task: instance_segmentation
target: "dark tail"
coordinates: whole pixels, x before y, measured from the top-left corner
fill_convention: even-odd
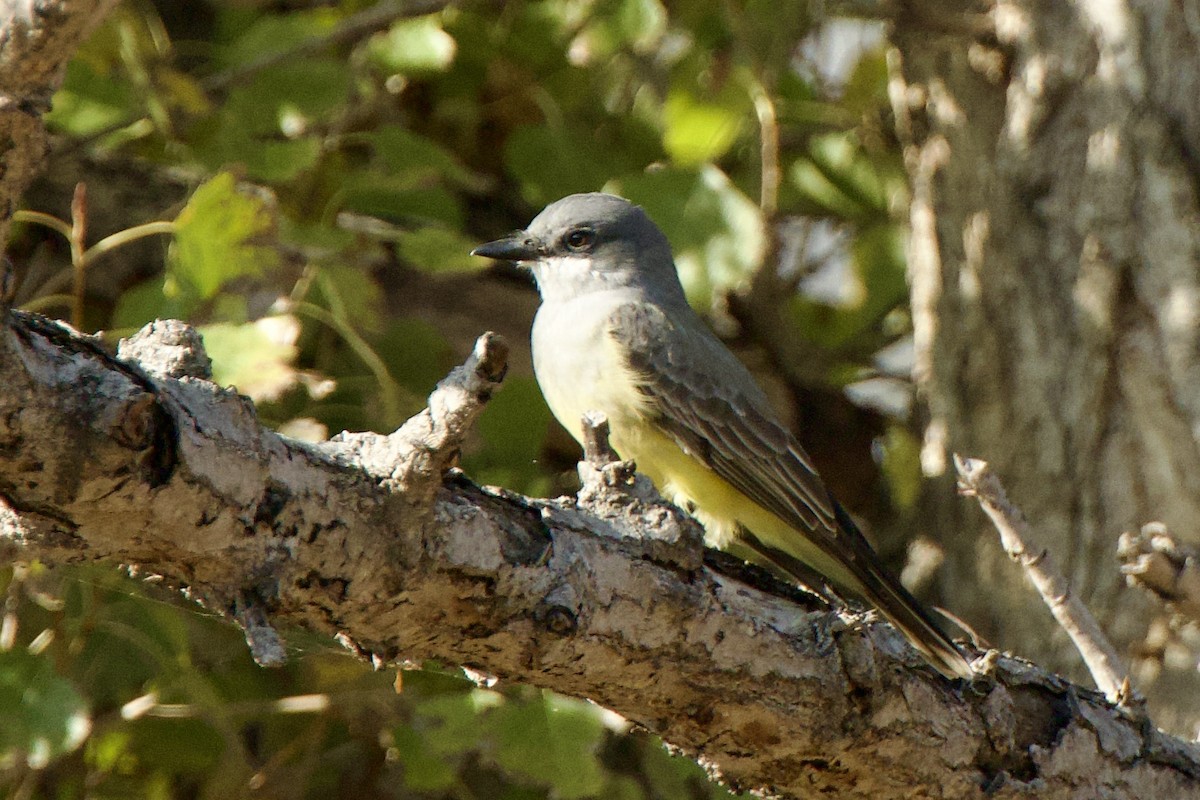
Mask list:
[[[899,580],[884,568],[853,521],[835,500],[835,515],[848,540],[864,552],[844,561],[846,567],[855,575],[858,585],[839,587],[853,591],[874,606],[899,629],[928,662],[946,677],[971,679],[975,672],[954,643],[931,618],[921,603],[903,587]],[[750,534],[743,538],[744,543],[766,560],[806,585],[812,585],[814,570],[803,562],[784,552],[766,545]]]

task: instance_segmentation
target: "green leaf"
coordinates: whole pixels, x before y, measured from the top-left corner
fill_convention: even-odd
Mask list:
[[[850,254],[853,271],[850,276],[855,282],[850,301],[843,306],[835,307],[814,301],[803,295],[797,295],[789,302],[799,331],[812,341],[831,351],[853,346],[858,349],[882,346],[882,323],[889,313],[907,301],[908,295],[905,277],[905,258],[904,247],[906,228],[901,224],[884,223],[867,226],[858,230],[850,244]],[[852,374],[841,378],[830,376],[833,382],[840,383],[854,378]],[[870,341],[863,341],[864,336],[871,337]]]
[[[392,730],[393,746],[396,750],[403,769],[403,781],[406,789],[416,792],[438,792],[449,788],[457,782],[457,773],[454,765],[438,753],[432,752],[428,746],[425,737],[415,729],[405,726],[398,726]]]
[[[140,116],[136,93],[128,82],[110,73],[98,72],[86,62],[75,60],[68,63],[65,80],[62,87],[53,97],[52,108],[44,117],[51,129],[81,137],[92,135],[122,122],[131,122]]]
[[[848,77],[843,92],[843,105],[853,114],[859,117],[873,113],[888,106],[887,83],[886,46],[881,46],[863,53]]]
[[[548,126],[524,126],[513,131],[506,142],[504,155],[506,168],[516,177],[521,187],[522,194],[531,205],[542,206],[569,194],[597,190],[614,172],[615,163],[606,160],[606,148],[597,141],[594,132],[583,132],[572,129],[553,129]]]
[[[675,90],[669,95],[663,109],[664,128],[663,147],[679,166],[691,166],[718,159],[726,153],[736,140],[749,109],[747,102],[731,102],[728,97],[725,102],[705,101],[685,91]]]
[[[0,762],[13,758],[21,758],[34,768],[45,766],[49,761],[76,748],[87,736],[91,725],[86,706],[81,696],[70,682],[56,674],[50,659],[32,655],[23,650],[0,651]]]
[[[131,734],[130,750],[140,763],[152,766],[157,770],[198,774],[209,772],[217,764],[226,744],[221,734],[205,721],[198,719],[163,719],[151,717],[146,717],[133,721],[127,728]]]
[[[921,442],[902,426],[893,424],[888,426],[883,444],[881,466],[886,477],[889,492],[896,507],[902,510],[910,510],[915,507],[924,482],[920,463]]]
[[[243,135],[267,134],[291,136],[314,120],[325,119],[345,106],[349,98],[351,85],[351,74],[344,63],[334,58],[308,58],[257,73],[249,83],[240,85],[231,90],[222,110]]]
[[[316,165],[320,156],[321,144],[316,137],[307,137],[291,141],[247,141],[241,159],[232,159],[245,168],[247,176],[268,183],[279,183],[293,180]]]
[[[427,272],[464,272],[477,271],[487,266],[486,260],[470,256],[474,242],[451,228],[429,226],[412,231],[401,232],[397,237],[397,246],[400,254],[405,261]]]
[[[815,137],[810,141],[809,156],[796,159],[790,170],[791,181],[800,191],[802,197],[815,210],[849,219],[866,220],[888,218],[889,200],[904,187],[903,176],[876,165],[851,133],[833,133]]]
[[[314,297],[320,304],[331,309],[348,324],[360,331],[377,331],[381,324],[381,303],[384,295],[379,284],[368,271],[356,266],[337,261],[316,266],[318,278],[317,282],[318,292]]]
[[[126,290],[118,297],[109,327],[116,331],[139,328],[156,319],[163,318],[186,318],[190,309],[169,300],[164,293],[164,279],[160,275],[137,284]]]
[[[266,56],[292,49],[299,45],[329,35],[340,21],[340,16],[335,9],[328,8],[319,8],[311,10],[295,11],[284,14],[263,14],[248,25],[241,21],[236,33],[236,39],[217,54],[224,65],[234,67],[256,62]]]
[[[434,141],[397,125],[384,125],[370,132],[362,134],[360,138],[371,143],[387,169],[392,173],[406,176],[415,181],[435,177],[445,178],[461,184],[472,183],[471,175],[449,151]]]
[[[414,728],[419,731],[429,752],[443,756],[462,754],[478,748],[481,737],[484,733],[479,723],[477,705],[472,692],[440,695],[423,702],[419,709],[419,719],[414,721]]]
[[[553,788],[556,795],[565,798],[578,798],[596,794],[604,785],[603,776],[596,753],[605,731],[594,709],[579,701],[573,701],[546,693],[540,701],[510,702],[493,710],[488,719],[488,727],[495,731],[497,743],[496,762],[505,769]]]
[[[220,173],[197,189],[177,219],[174,242],[170,250],[170,271],[172,276],[202,299],[210,299],[227,281],[244,276],[257,276],[279,263],[276,249],[256,243],[274,229],[272,217],[262,200],[238,193],[232,173]]]
[[[739,191],[718,168],[707,165],[695,170],[667,169],[620,179],[613,183],[613,189],[642,206],[664,231],[672,245],[681,279],[691,302],[706,308],[718,297],[749,277],[765,257],[767,245],[765,225],[757,205]]]
[[[367,42],[367,55],[369,60],[382,69],[393,73],[412,74],[443,71],[449,68],[454,59],[457,48],[454,38],[443,29],[441,22],[441,13],[396,22],[387,32],[375,35]]]
[[[864,216],[865,211],[861,204],[846,195],[824,172],[818,165],[808,158],[801,158],[794,161],[789,171],[789,176],[793,185],[799,190],[802,210],[830,215],[847,219],[856,219]]]
[[[394,221],[402,221],[418,225],[442,224],[456,230],[463,227],[463,212],[459,199],[445,188],[436,185],[412,187],[406,177],[357,172],[346,176],[342,192],[342,209]]]
[[[378,342],[378,352],[391,373],[423,406],[425,397],[448,371],[458,361],[442,330],[426,321],[409,317],[395,319]]]

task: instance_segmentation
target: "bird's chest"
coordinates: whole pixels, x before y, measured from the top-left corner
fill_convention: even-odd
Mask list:
[[[607,416],[615,432],[625,422],[638,414],[642,399],[624,355],[607,331],[613,306],[583,299],[541,306],[534,321],[532,340],[534,371],[541,390],[555,417],[577,440],[581,440],[581,416],[588,411],[600,411]]]

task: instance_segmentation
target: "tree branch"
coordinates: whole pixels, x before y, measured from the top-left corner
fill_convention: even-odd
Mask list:
[[[7,242],[12,213],[26,187],[40,171],[48,149],[47,136],[42,115],[50,107],[50,99],[61,83],[66,64],[81,41],[115,4],[117,0],[25,0],[0,4],[0,142],[5,143],[0,149],[0,243]]]
[[[115,358],[89,339],[35,315],[9,311],[0,330],[0,545],[11,556],[54,563],[104,560],[133,565],[240,621],[270,653],[274,627],[299,627],[326,633],[376,663],[433,658],[597,701],[657,733],[741,789],[762,789],[788,798],[834,792],[843,797],[1094,797],[1200,797],[1200,759],[1192,747],[1129,719],[1093,692],[1078,689],[1021,661],[993,654],[989,676],[970,686],[948,682],[928,668],[889,625],[816,607],[806,596],[718,555],[702,560],[696,524],[623,469],[600,464],[580,503],[568,498],[545,502],[478,487],[449,467],[471,421],[503,375],[503,345],[483,337],[471,359],[438,386],[428,409],[391,435],[345,434],[319,446],[292,441],[261,427],[248,400],[210,382],[198,336],[179,322],[157,322],[122,344]]]

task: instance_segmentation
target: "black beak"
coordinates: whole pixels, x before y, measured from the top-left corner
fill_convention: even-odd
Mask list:
[[[471,251],[472,255],[507,261],[530,261],[539,259],[544,251],[542,244],[537,238],[523,231],[518,231],[504,238],[483,244]]]

